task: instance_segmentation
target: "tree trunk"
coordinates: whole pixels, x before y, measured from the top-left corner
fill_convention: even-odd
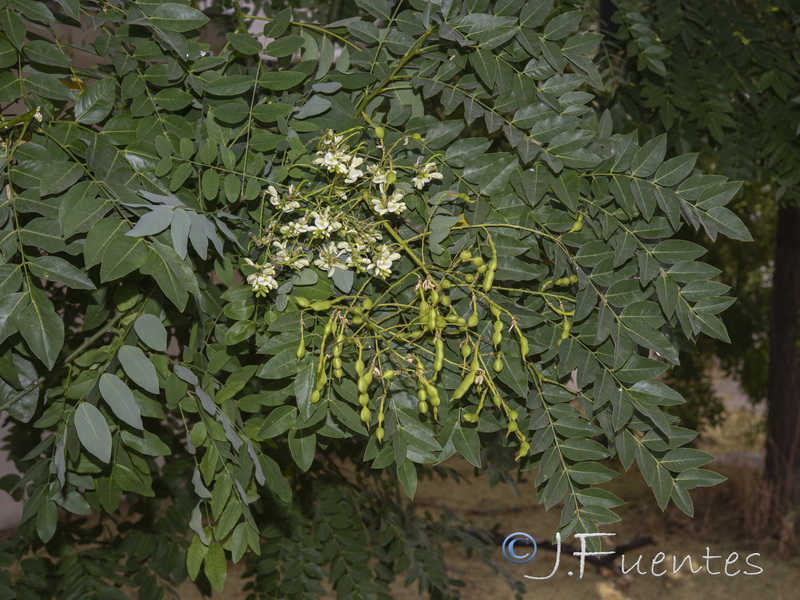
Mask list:
[[[775,508],[784,513],[789,508],[800,504],[800,344],[800,258],[800,209],[793,206],[779,208],[772,297],[772,325],[770,353],[766,463],[766,476],[775,488]]]

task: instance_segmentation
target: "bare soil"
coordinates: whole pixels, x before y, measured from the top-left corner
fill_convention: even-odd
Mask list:
[[[658,599],[693,600],[794,600],[800,596],[800,561],[796,541],[767,526],[761,501],[765,491],[760,474],[763,415],[744,405],[731,411],[725,424],[706,433],[699,445],[719,458],[710,466],[730,478],[718,487],[693,490],[696,508],[695,519],[689,518],[672,506],[662,513],[635,467],[609,484],[607,488],[629,503],[617,510],[623,520],[600,529],[616,535],[604,543],[604,550],[646,535],[653,538],[653,544],[625,554],[625,567],[629,569],[641,554],[641,576],[636,569],[625,575],[611,569],[598,569],[587,563],[582,579],[579,575],[579,560],[563,551],[557,573],[546,581],[525,580],[525,575],[540,577],[550,574],[555,564],[556,552],[540,549],[532,561],[523,565],[506,564],[515,578],[526,582],[525,599],[554,598],[561,600],[654,600]],[[434,513],[446,507],[480,527],[510,533],[524,530],[539,540],[549,539],[558,526],[560,506],[547,511],[536,505],[532,476],[521,483],[519,496],[506,486],[489,487],[487,476],[474,477],[471,465],[456,459],[447,464],[469,477],[468,483],[425,479],[420,482],[415,502]],[[467,558],[458,546],[444,547],[451,574],[465,583],[462,594],[465,600],[511,600],[514,596],[502,575],[495,573],[478,558]],[[213,596],[217,600],[237,600],[246,598],[238,566],[233,566],[225,593]],[[420,599],[416,588],[406,590],[398,583],[393,590],[397,600]],[[689,555],[696,571],[702,565],[702,569],[694,575],[686,564],[673,575],[673,555],[679,562]],[[659,551],[666,555],[665,562],[656,565],[655,572],[668,571],[662,577],[651,574],[651,561]],[[199,600],[200,596],[187,586],[180,591],[182,600]],[[746,558],[764,571],[756,575],[743,574],[760,570],[745,563]],[[708,559],[708,571],[704,554],[720,557]],[[563,542],[578,545],[573,537]],[[502,558],[500,545],[496,550],[498,559]],[[725,559],[730,561],[725,575]],[[334,594],[320,600],[333,600]]]

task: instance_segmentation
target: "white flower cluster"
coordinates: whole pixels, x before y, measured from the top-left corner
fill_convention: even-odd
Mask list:
[[[301,186],[290,185],[282,190],[277,184],[269,185],[264,196],[275,211],[269,225],[254,241],[259,246],[269,249],[262,265],[246,259],[247,264],[257,270],[246,279],[259,297],[277,288],[276,273],[279,268],[300,270],[313,265],[332,276],[336,270],[352,270],[382,279],[390,277],[393,265],[402,257],[392,246],[384,243],[378,229],[381,223],[372,219],[365,219],[352,208],[364,201],[377,216],[400,215],[408,208],[404,198],[414,188],[420,190],[433,180],[442,180],[435,162],[419,160],[411,167],[396,167],[381,141],[377,147],[384,152],[384,159],[379,163],[365,164],[365,158],[358,155],[359,147],[351,150],[344,136],[329,130],[323,135],[313,164],[324,169],[330,177],[330,183],[315,192],[300,193]],[[415,174],[410,183],[399,180],[399,172],[405,173],[410,170]]]
[[[257,297],[261,297],[265,296],[272,290],[277,288],[278,284],[275,278],[276,273],[275,268],[272,264],[259,264],[254,262],[250,259],[246,257],[245,263],[256,270],[247,277],[247,283],[250,284]]]

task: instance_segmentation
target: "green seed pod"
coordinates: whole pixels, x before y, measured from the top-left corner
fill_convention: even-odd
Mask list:
[[[357,381],[357,388],[360,393],[364,393],[368,390],[368,385],[366,381],[363,377],[359,377]]]
[[[343,377],[344,373],[342,369],[338,369],[334,368],[333,370],[333,374],[336,379],[340,379]]]
[[[487,272],[487,266],[484,264],[477,268],[477,272],[480,274],[483,274]]]
[[[303,338],[301,336],[301,339],[296,351],[296,357],[299,361],[300,360],[304,357],[306,353],[306,349],[305,347]]]
[[[434,363],[443,361],[444,345],[443,340],[438,335],[434,341],[435,354],[434,359]],[[441,366],[439,369],[434,368],[435,371],[441,370]]]
[[[320,311],[325,311],[329,310],[332,306],[332,302],[328,300],[323,301],[316,301],[310,304],[310,308],[315,311],[319,312]]]
[[[497,407],[501,407],[502,403],[502,399],[501,398],[498,394],[494,394],[492,400],[493,404]]]
[[[440,283],[440,287],[445,290],[450,288],[451,287],[451,283],[450,281],[446,279],[442,279]]]
[[[471,284],[472,283],[475,281],[475,276],[470,273],[466,273],[468,274],[464,275],[464,278],[466,282]]]
[[[565,317],[562,324],[562,328],[561,339],[563,340],[568,338],[571,328],[571,324],[569,320]]]
[[[436,320],[435,329],[438,330],[444,329],[447,325],[446,321],[441,315],[437,315]]]
[[[384,138],[385,132],[383,127],[378,126],[374,128],[375,134],[375,135],[377,139],[381,140]]]
[[[493,331],[495,332],[502,331],[504,326],[502,320],[498,320],[493,323]]]
[[[463,413],[462,417],[465,422],[472,423],[476,423],[479,419],[478,415],[474,413],[464,412],[466,413]]]
[[[334,369],[342,369],[343,365],[342,360],[339,356],[335,356],[332,361],[332,365]]]
[[[320,391],[316,390],[314,390],[311,395],[310,397],[310,401],[311,403],[315,403],[320,400],[321,395]]]
[[[470,327],[476,327],[479,321],[478,317],[477,312],[473,312],[475,313],[472,313],[467,321],[467,325]]]
[[[518,429],[518,425],[516,421],[510,421],[507,427],[507,432],[509,433],[513,433],[517,431]]]
[[[376,430],[375,435],[378,441],[380,442],[384,439],[385,435],[385,431],[383,427],[378,427]]]
[[[527,339],[524,335],[520,334],[520,343],[521,355],[523,358],[526,357],[529,351],[529,344]]]
[[[482,257],[478,256],[471,259],[471,260],[474,266],[479,267],[483,266],[484,264],[484,260]]]
[[[438,313],[435,309],[431,308],[427,314],[427,330],[432,332],[436,329],[436,325]]]
[[[500,307],[493,303],[491,303],[490,306],[490,311],[493,316],[498,320],[500,319],[501,313]]]
[[[363,378],[364,380],[368,386],[372,383],[373,379],[373,375],[371,371],[371,370],[364,373]]]
[[[579,279],[577,275],[573,274],[574,275],[570,275],[569,280],[570,283],[577,283]]]
[[[382,410],[383,409],[379,410],[377,418],[377,421],[379,425],[382,425],[384,421],[384,414]]]
[[[448,307],[451,305],[451,301],[450,297],[446,295],[442,295],[439,300],[439,301],[443,306]]]
[[[335,325],[335,323],[332,317],[331,317],[326,324],[324,328],[323,335],[326,337],[332,333]]]
[[[387,370],[382,372],[382,379],[386,381],[393,379],[396,374],[393,370]]]
[[[527,441],[523,441],[520,445],[519,454],[520,458],[525,456],[529,453],[530,449],[530,445]]]
[[[419,388],[417,394],[418,400],[422,402],[427,400],[428,396],[426,390],[423,388]]]
[[[418,409],[421,414],[426,414],[428,411],[428,403],[424,401],[420,401],[418,404]]]
[[[316,389],[321,391],[324,387],[327,382],[327,376],[323,369],[319,369],[317,373],[317,378]]]
[[[365,367],[363,360],[359,358],[354,364],[354,368],[356,372],[356,374],[360,376],[360,375],[364,373]]]
[[[396,180],[396,174],[394,171],[390,171],[386,173],[386,180],[387,184],[393,184]]]
[[[360,413],[360,417],[362,421],[363,422],[368,425],[369,425],[371,418],[371,411],[366,406],[361,409]]]
[[[494,257],[489,261],[488,266],[488,268],[490,272],[495,272],[497,268],[498,264],[496,257]]]
[[[482,288],[484,292],[489,292],[493,285],[495,275],[493,274],[496,272],[490,269],[488,273],[485,275]]]
[[[462,345],[460,350],[462,358],[466,358],[470,355],[471,351],[470,345],[466,343]]]
[[[513,410],[510,410],[507,415],[509,420],[512,421],[517,421],[519,415],[517,411]]]
[[[428,395],[428,400],[433,407],[438,407],[440,404],[440,399],[438,394],[438,390],[432,385],[428,384],[426,388]]]
[[[476,377],[476,372],[470,371],[464,378],[457,388],[453,391],[452,400],[459,400],[470,389],[474,382]]]
[[[360,393],[358,399],[359,403],[362,407],[366,407],[368,404],[369,400],[369,396],[365,393]]]
[[[429,296],[430,300],[430,304],[433,306],[439,302],[440,296],[438,292],[434,289],[432,291],[431,289]]]
[[[373,301],[369,298],[365,298],[363,301],[362,306],[364,310],[368,311],[372,309],[374,304],[373,305]]]
[[[493,344],[496,346],[500,345],[503,339],[503,335],[502,331],[495,331],[492,337]]]
[[[502,359],[498,358],[494,361],[493,365],[493,369],[496,373],[500,373],[503,370],[504,366]]]
[[[466,325],[466,321],[463,317],[459,317],[456,322],[459,326],[464,326]]]
[[[345,337],[343,332],[339,332],[335,339],[335,343],[332,350],[333,357],[340,357],[343,350]]]
[[[469,261],[472,257],[472,256],[471,252],[467,250],[462,250],[459,255],[459,259],[462,261]]]
[[[302,308],[309,308],[311,305],[311,303],[307,298],[303,297],[295,297],[295,300],[298,306]]]
[[[357,315],[353,317],[352,321],[353,325],[359,326],[364,323],[364,320],[361,316]]]

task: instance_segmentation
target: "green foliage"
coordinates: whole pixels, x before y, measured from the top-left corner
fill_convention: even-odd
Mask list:
[[[690,488],[720,481],[701,467],[712,457],[684,447],[695,435],[667,411],[684,398],[656,378],[679,361],[679,351],[702,334],[728,340],[719,314],[731,303],[699,245],[677,238],[682,225],[743,240],[750,234],[726,207],[739,185],[694,171],[695,154],[668,158],[664,135],[639,143],[637,133],[614,134],[610,112],[598,113],[592,103],[603,82],[594,60],[600,36],[582,28],[582,11],[554,11],[552,1],[358,2],[365,15],[322,26],[297,21],[289,8],[267,18],[246,16],[235,6],[236,25],[217,52],[197,40],[208,18],[185,2],[62,2],[56,15],[43,4],[0,0],[0,59],[13,68],[0,75],[0,101],[24,103],[25,114],[4,117],[0,207],[0,330],[2,337],[0,406],[14,419],[9,445],[24,476],[3,482],[26,506],[13,557],[34,553],[2,580],[19,597],[122,596],[114,584],[133,586],[154,599],[186,575],[221,590],[230,558],[250,557],[253,597],[315,597],[326,578],[341,597],[387,597],[387,585],[403,573],[425,596],[458,597],[437,546],[458,538],[472,550],[481,545],[459,523],[419,517],[398,496],[399,486],[412,498],[420,478],[455,453],[509,481],[514,470],[536,471],[537,501],[549,508],[563,501],[561,535],[615,521],[616,497],[595,487],[617,475],[605,462],[616,457],[627,470],[635,460],[662,508],[671,500],[691,515]],[[93,530],[84,519],[56,522],[61,510],[118,523],[106,549],[92,538],[100,566],[89,574],[73,554]],[[103,32],[78,48],[96,58],[94,68],[78,67],[67,46],[29,32],[58,22],[75,27]],[[60,559],[56,586],[30,580]],[[140,518],[134,530],[119,511],[123,499]],[[265,23],[262,35],[250,36],[244,26],[249,19]]]
[[[756,402],[765,399],[768,384],[771,277],[774,249],[776,204],[798,203],[798,153],[795,138],[800,122],[800,113],[796,100],[800,43],[796,33],[799,13],[796,1],[687,3],[680,11],[672,0],[648,2],[616,1],[619,31],[606,41],[611,109],[617,123],[631,123],[653,134],[667,131],[673,149],[700,149],[700,165],[726,176],[747,181],[742,194],[730,208],[746,222],[756,241],[744,250],[740,244],[721,239],[711,250],[710,261],[724,269],[723,279],[738,300],[729,313],[731,345],[701,339],[692,369],[679,368],[674,372],[675,380],[696,381],[713,358],[726,372],[736,377],[749,397]]]

